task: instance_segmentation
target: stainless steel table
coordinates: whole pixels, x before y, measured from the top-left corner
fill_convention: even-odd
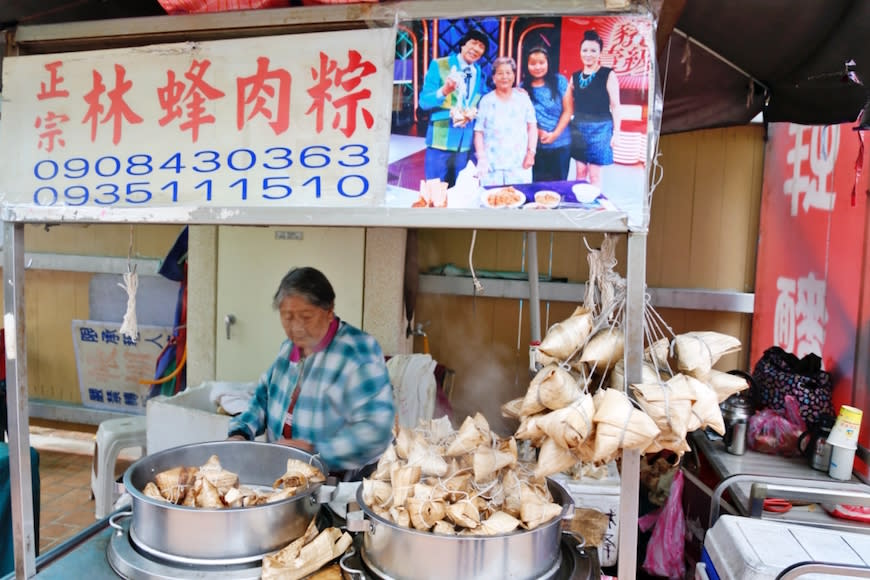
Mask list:
[[[812,469],[804,457],[790,458],[760,453],[748,449],[744,455],[734,455],[727,452],[721,439],[712,440],[702,431],[697,431],[690,434],[692,445],[706,458],[721,480],[736,475],[755,475],[763,477],[779,477],[806,480],[823,486],[827,484],[847,487],[857,492],[870,493],[870,487],[853,476],[850,481],[844,482],[832,479],[827,473]],[[870,534],[870,525],[832,517],[818,504],[813,503],[808,505],[795,506],[786,513],[764,512],[763,518],[786,522],[807,524],[853,532],[857,531]],[[749,508],[752,480],[734,483],[729,489],[734,507],[743,515],[749,515]]]

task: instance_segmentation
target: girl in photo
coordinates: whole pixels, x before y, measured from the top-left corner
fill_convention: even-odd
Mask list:
[[[567,79],[556,71],[555,67],[551,67],[548,50],[541,46],[536,46],[529,51],[525,61],[525,74],[523,86],[528,93],[535,110],[538,136],[538,146],[533,169],[533,178],[534,182],[549,181],[563,181],[567,179],[571,156],[570,150],[571,142],[570,132],[565,131],[570,122],[573,108],[570,87]]]

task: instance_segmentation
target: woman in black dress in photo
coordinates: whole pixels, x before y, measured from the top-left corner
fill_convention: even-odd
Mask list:
[[[601,167],[613,163],[613,147],[619,136],[619,108],[620,104],[618,79],[612,69],[601,65],[602,40],[595,30],[586,30],[580,45],[580,54],[583,68],[572,75],[571,86],[574,107],[571,128],[572,143],[571,148],[572,157],[576,160],[577,180],[584,179],[601,188]]]

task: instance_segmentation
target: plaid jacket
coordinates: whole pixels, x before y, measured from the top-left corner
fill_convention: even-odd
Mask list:
[[[339,470],[359,468],[380,456],[391,441],[394,418],[393,393],[381,348],[373,337],[342,321],[334,338],[323,351],[313,353],[296,363],[289,361],[293,345],[289,339],[283,342],[275,362],[261,377],[248,409],[230,421],[229,433],[241,433],[252,439],[265,431],[269,442],[280,438],[291,397],[301,378],[300,393],[293,414],[293,438],[309,441],[330,470]]]

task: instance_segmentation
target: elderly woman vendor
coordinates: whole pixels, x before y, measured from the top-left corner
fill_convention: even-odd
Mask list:
[[[344,476],[377,459],[391,442],[394,417],[393,393],[381,348],[373,337],[338,318],[334,313],[335,292],[325,275],[313,267],[293,268],[282,280],[273,300],[273,307],[279,311],[282,326],[288,338],[281,346],[276,360],[261,377],[248,409],[230,421],[229,438],[251,440],[265,431],[268,441],[293,446],[318,454],[333,473]]]

